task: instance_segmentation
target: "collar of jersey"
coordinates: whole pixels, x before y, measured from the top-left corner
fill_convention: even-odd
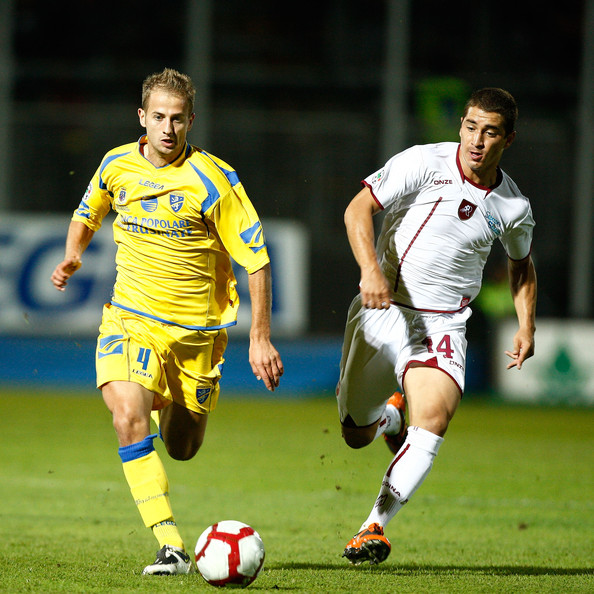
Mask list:
[[[185,147],[174,161],[166,164],[160,167],[157,167],[150,162],[146,157],[141,149],[142,144],[147,144],[146,140],[147,138],[146,134],[143,134],[139,139],[137,145],[137,150],[140,157],[155,169],[162,169],[178,163],[186,159],[190,154],[192,150],[192,146],[186,141]]]
[[[475,187],[488,193],[498,187],[502,181],[503,175],[501,169],[497,165],[496,177],[496,181],[492,186],[488,187],[478,184],[465,176],[460,159],[459,155],[461,147],[459,143],[456,153],[456,163],[463,182],[467,182]]]

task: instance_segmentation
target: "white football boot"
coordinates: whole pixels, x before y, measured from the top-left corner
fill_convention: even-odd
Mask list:
[[[144,568],[143,575],[168,575],[187,574],[191,572],[192,568],[191,560],[188,554],[182,549],[168,545],[165,545],[157,552],[156,559],[154,563]]]

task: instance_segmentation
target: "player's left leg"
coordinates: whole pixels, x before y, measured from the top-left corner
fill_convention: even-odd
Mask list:
[[[461,391],[458,383],[449,375],[440,369],[422,364],[412,363],[404,378],[407,394],[410,424],[432,433],[443,438],[461,400]]]
[[[208,419],[208,413],[198,413],[188,409],[174,401],[168,406],[160,411],[160,433],[169,455],[175,460],[188,460],[194,457],[203,443]]]
[[[461,397],[458,386],[449,376],[439,369],[422,365],[409,368],[404,380],[409,406],[410,423],[405,442],[390,464],[383,478],[377,499],[368,517],[362,525],[360,530],[346,546],[344,556],[355,564],[367,561],[374,564],[386,559],[390,551],[390,544],[382,531],[387,524],[409,500],[425,480],[431,469],[449,423],[455,412]]]
[[[151,441],[150,445],[153,450],[145,457],[138,460],[132,460],[124,466],[130,487],[146,525],[151,528],[161,547],[157,553],[155,561],[144,568],[143,574],[160,575],[183,574],[192,571],[191,557],[186,553],[185,548],[169,503],[169,485],[166,473],[159,457],[152,447],[152,440],[157,434],[148,437]],[[166,445],[168,452],[173,458],[181,460],[189,459],[196,453],[202,442],[206,425],[207,415],[197,415],[172,402],[167,408],[159,410],[159,435]],[[142,499],[137,498],[138,486],[144,482],[147,490]],[[156,508],[161,497],[160,505],[160,511]],[[173,414],[178,410],[178,415]]]
[[[364,526],[377,522],[384,527],[419,488],[431,469],[449,423],[455,412],[461,397],[457,384],[441,370],[425,366],[411,367],[405,377],[405,384],[409,406],[410,424],[404,444],[387,469],[377,500]]]
[[[162,365],[166,378],[166,391],[155,399],[154,406],[163,407],[151,414],[159,428],[159,435],[163,441],[169,455],[176,460],[188,460],[194,457],[202,445],[207,427],[208,413],[216,407],[219,391],[218,381],[221,373],[222,357],[227,340],[225,332],[194,332],[172,326],[161,331],[167,342],[167,358]],[[165,574],[186,573],[191,570],[191,562],[183,547],[181,539],[171,541],[175,534],[179,535],[175,522],[172,516],[152,525],[153,532],[163,547],[157,552],[156,561],[144,569],[145,574]]]

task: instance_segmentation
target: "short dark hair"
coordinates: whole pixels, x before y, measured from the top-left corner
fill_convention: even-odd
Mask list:
[[[154,89],[158,89],[166,91],[180,97],[186,101],[188,105],[190,115],[194,109],[195,89],[190,77],[173,69],[165,68],[162,72],[150,74],[143,82],[142,89],[142,108],[146,111],[150,95]]]
[[[465,106],[463,114],[464,119],[471,107],[476,107],[486,112],[498,113],[504,118],[504,128],[506,136],[514,132],[518,113],[517,103],[513,96],[507,91],[500,88],[488,87],[473,92]]]

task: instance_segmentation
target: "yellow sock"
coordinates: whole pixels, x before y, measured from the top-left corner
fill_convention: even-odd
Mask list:
[[[141,442],[120,448],[119,452],[123,465],[124,473],[134,499],[146,527],[159,526],[153,532],[161,546],[168,544],[182,548],[184,545],[174,520],[169,498],[169,486],[167,476],[163,465],[153,445],[154,434],[146,438]]]
[[[179,533],[177,526],[172,517],[171,519],[159,523],[152,526],[152,530],[159,543],[160,548],[167,544],[168,545],[172,545],[185,550],[184,544]]]

